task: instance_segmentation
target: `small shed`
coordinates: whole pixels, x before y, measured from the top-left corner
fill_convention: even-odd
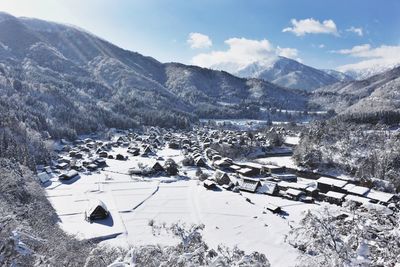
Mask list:
[[[209,179],[206,179],[203,183],[203,185],[206,189],[211,190],[216,189],[217,187],[216,183],[213,181]]]
[[[280,213],[281,211],[281,207],[278,206],[270,203],[266,203],[268,204],[265,207],[265,208],[273,213]]]
[[[121,154],[117,154],[115,158],[117,160],[126,160],[126,157]]]
[[[89,202],[87,207],[85,211],[85,216],[86,220],[90,221],[94,220],[103,219],[107,218],[109,216],[109,212],[106,206],[101,200],[95,199],[91,199]]]

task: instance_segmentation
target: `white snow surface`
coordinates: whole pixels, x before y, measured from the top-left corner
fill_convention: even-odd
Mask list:
[[[154,161],[157,157],[172,158],[179,163],[183,157],[178,150],[166,149],[157,152],[157,156],[153,158],[137,157],[131,157],[126,161],[107,159],[108,166],[104,170],[90,175],[82,174],[78,178],[67,183],[61,183],[55,178],[51,178],[51,184],[45,188],[48,198],[56,210],[60,220],[60,225],[66,232],[75,235],[78,239],[95,238],[112,245],[127,247],[138,245],[155,244],[168,245],[177,243],[177,239],[167,232],[154,234],[149,223],[152,219],[158,225],[165,223],[169,225],[176,222],[191,224],[205,224],[203,234],[205,241],[212,247],[222,244],[231,247],[236,245],[247,252],[258,251],[264,253],[273,266],[294,266],[299,255],[299,251],[285,242],[285,237],[290,230],[290,225],[296,225],[308,209],[315,209],[318,205],[293,201],[277,197],[243,192],[240,194],[225,190],[215,191],[206,190],[200,181],[194,179],[196,168],[184,167],[180,168],[180,175],[186,172],[187,176],[166,177],[162,176],[152,178],[132,177],[126,174],[130,167],[138,162]],[[84,219],[84,211],[90,199],[99,199],[105,204],[112,215],[107,219],[90,223]],[[277,215],[265,210],[267,202],[279,206],[285,211],[287,215]],[[113,152],[126,154],[126,148],[116,148]],[[252,203],[247,202],[246,198],[250,199]]]

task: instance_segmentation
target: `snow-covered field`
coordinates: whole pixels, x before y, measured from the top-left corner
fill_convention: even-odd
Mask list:
[[[160,177],[150,178],[132,177],[127,174],[128,169],[139,162],[155,160],[155,158],[139,157],[130,157],[127,161],[107,160],[108,167],[103,171],[89,175],[81,174],[80,178],[67,183],[60,183],[57,178],[52,178],[51,184],[45,188],[49,199],[59,215],[61,227],[67,232],[81,238],[98,238],[109,244],[127,247],[134,245],[151,244],[172,244],[178,241],[173,236],[165,232],[155,233],[149,222],[153,221],[157,226],[164,223],[168,225],[179,221],[188,224],[205,224],[203,233],[205,241],[211,246],[222,244],[232,247],[236,245],[247,252],[258,251],[266,254],[272,266],[294,266],[298,254],[297,250],[285,242],[285,235],[290,231],[290,225],[294,225],[301,219],[303,211],[316,208],[317,204],[307,204],[276,197],[242,192],[241,194],[225,190],[215,191],[206,190],[199,181],[195,179],[195,168],[185,167],[179,170],[182,176],[176,177]],[[111,214],[108,219],[90,223],[84,220],[84,212],[89,199],[100,199],[106,204]],[[180,151],[166,148],[157,152],[157,157],[170,157],[179,162],[182,158]],[[284,215],[277,215],[263,209],[268,202],[279,206],[285,211]],[[121,153],[127,149],[115,148],[116,152]],[[252,203],[248,202],[246,198],[250,199]]]
[[[295,169],[297,168],[297,166],[294,162],[293,158],[290,156],[279,156],[275,157],[270,157],[260,158],[256,159],[257,162],[261,164],[271,164],[276,165],[281,167],[285,167]]]

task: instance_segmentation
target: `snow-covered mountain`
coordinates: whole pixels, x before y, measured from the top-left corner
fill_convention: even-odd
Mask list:
[[[397,59],[393,59],[393,62],[379,62],[368,64],[366,65],[361,62],[361,63],[350,64],[339,67],[337,70],[351,77],[356,80],[361,80],[366,79],[373,76],[390,70],[398,66],[400,66],[400,63],[395,60]]]
[[[329,85],[341,81],[336,74],[332,75],[321,70],[316,69],[303,64],[291,59],[283,57],[279,57],[266,63],[258,62],[253,63],[239,70],[234,74],[240,77],[250,78],[260,78],[278,85],[290,88],[311,91],[323,86]]]
[[[368,78],[363,80],[337,83],[332,85],[321,88],[315,91],[312,97],[311,102],[315,103],[328,109],[334,109],[338,112],[355,113],[367,113],[381,111],[400,111],[400,66],[395,68]]]
[[[208,116],[248,117],[255,114],[249,114],[244,103],[254,102],[267,107],[305,109],[307,99],[304,94],[261,80],[239,78],[225,72],[173,63],[164,64],[150,57],[122,49],[80,28],[36,19],[18,18],[5,13],[0,13],[0,89],[0,99],[19,110],[24,110],[31,115],[36,114],[35,107],[41,107],[41,120],[46,120],[47,127],[60,129],[64,127],[78,128],[82,131],[88,131],[104,125],[111,127],[130,125],[134,121],[141,123],[163,123],[171,125],[186,124],[197,117]],[[221,105],[227,103],[232,105]]]
[[[342,82],[347,81],[351,81],[355,79],[351,76],[339,71],[330,69],[324,69],[321,71],[323,71],[328,74],[334,77],[338,80]]]

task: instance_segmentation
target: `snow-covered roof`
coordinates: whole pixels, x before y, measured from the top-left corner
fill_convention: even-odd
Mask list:
[[[296,189],[290,188],[287,190],[286,189],[286,194],[293,196],[301,196],[299,195],[303,194],[305,193],[301,191]]]
[[[358,195],[366,195],[369,191],[370,189],[366,187],[358,186],[357,186],[353,184],[348,184],[342,188],[350,193],[352,193]]]
[[[263,167],[261,164],[250,162],[244,162],[246,163],[241,163],[241,164],[251,168],[260,169]]]
[[[240,186],[241,189],[244,190],[252,192],[255,192],[259,184],[259,180],[253,179],[244,178],[241,183]]]
[[[276,189],[277,185],[276,183],[267,181],[263,181],[265,182],[261,182],[261,186],[258,187],[257,190],[258,193],[271,194],[273,194]]]
[[[282,187],[291,188],[295,189],[304,190],[309,187],[309,185],[297,183],[292,182],[294,183],[284,181],[280,181],[278,184],[278,186]]]
[[[268,164],[263,166],[266,168],[273,169],[280,169],[283,167]]]
[[[368,198],[382,202],[388,202],[393,198],[394,194],[383,192],[371,189],[367,194],[366,197],[368,197]]]
[[[343,199],[346,195],[342,193],[332,191],[328,191],[325,195],[328,197],[334,198],[337,199]]]
[[[237,171],[238,172],[242,174],[243,174],[253,171],[251,168],[242,168]]]
[[[37,175],[41,183],[47,183],[45,182],[49,181],[50,177],[49,176],[46,172],[40,172],[42,173],[38,173],[38,175]]]
[[[108,211],[106,205],[101,200],[97,199],[90,199],[86,209],[86,214],[89,215],[93,213],[95,209],[99,206],[103,208],[106,211]]]
[[[319,183],[325,184],[341,188],[345,186],[347,183],[348,182],[332,178],[326,177],[321,177],[316,181]]]

